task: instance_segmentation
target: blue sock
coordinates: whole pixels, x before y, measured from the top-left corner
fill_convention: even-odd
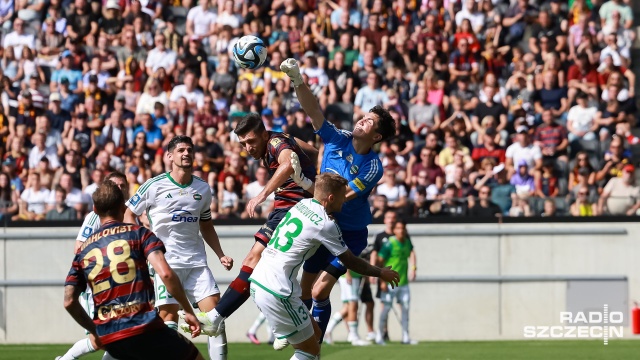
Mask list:
[[[328,296],[326,299],[318,300],[313,298],[313,306],[312,315],[318,324],[321,330],[321,337],[319,342],[322,343],[326,329],[330,320],[331,314],[331,306],[330,299]]]
[[[309,311],[311,311],[312,305],[313,307],[313,303],[312,299],[302,299],[303,304],[306,306]]]

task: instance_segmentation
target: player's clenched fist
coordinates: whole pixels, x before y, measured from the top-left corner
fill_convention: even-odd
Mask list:
[[[187,324],[188,324],[191,331],[191,335],[193,339],[194,338],[200,335],[201,330],[200,325],[200,323],[193,312],[186,312],[183,316],[183,318]]]
[[[398,285],[399,279],[399,275],[396,271],[392,270],[390,266],[389,267],[385,267],[381,269],[380,278],[385,281],[387,282],[394,288]]]
[[[233,265],[233,259],[230,257],[225,255],[219,258],[220,262],[227,271],[232,269]]]
[[[288,58],[281,63],[280,68],[287,76],[291,79],[294,86],[298,86],[303,84],[303,79],[298,65],[296,60],[292,58]]]
[[[303,174],[302,169],[299,158],[296,152],[292,151],[291,154],[291,165],[294,171],[291,177],[294,182],[305,190],[309,190],[313,186],[313,182],[309,179]]]

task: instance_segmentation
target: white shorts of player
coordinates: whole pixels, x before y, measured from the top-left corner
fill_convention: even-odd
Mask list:
[[[352,285],[355,280],[361,280],[358,278],[352,278],[352,284],[348,284],[346,278],[343,276],[338,279],[340,287],[341,295],[341,299],[343,303],[353,301],[358,301],[358,293],[353,291]]]
[[[264,315],[269,323],[276,338],[281,339],[287,339],[290,344],[298,344],[308,339],[314,335],[314,330],[310,318],[311,316],[306,307],[298,297],[286,298],[282,298],[275,295],[264,289],[252,282],[250,288],[251,295],[258,308]]]
[[[79,299],[80,302],[82,306],[85,310],[91,319],[93,319],[95,311],[94,303],[91,289],[88,285],[86,289],[86,290],[80,294]],[[87,336],[89,333],[87,330],[86,332]]]
[[[207,297],[221,293],[213,275],[208,267],[197,267],[186,269],[174,269],[184,289],[188,299],[192,303],[197,303]],[[168,292],[159,275],[154,273],[155,306],[174,304],[179,304]]]
[[[380,300],[384,303],[392,303],[395,298],[398,304],[405,306],[408,306],[410,302],[410,294],[409,285],[403,285],[392,289],[389,286],[389,291],[381,293]]]

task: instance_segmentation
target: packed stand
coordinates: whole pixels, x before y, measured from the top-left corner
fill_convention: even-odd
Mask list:
[[[409,216],[496,216],[634,214],[640,207],[640,188],[634,183],[633,147],[638,141],[632,131],[636,126],[635,77],[631,69],[631,45],[635,40],[631,0],[530,1],[474,0],[323,1],[285,0],[154,1],[0,0],[2,43],[0,51],[0,136],[4,143],[0,190],[3,220],[81,219],[91,208],[91,194],[109,171],[125,172],[133,192],[148,179],[169,169],[164,147],[174,135],[185,134],[195,139],[195,174],[209,182],[215,196],[211,212],[219,218],[248,218],[242,204],[259,193],[268,179],[268,172],[242,150],[232,132],[237,119],[250,112],[260,112],[269,131],[285,131],[322,149],[279,64],[289,56],[299,60],[304,76],[331,122],[345,129],[375,105],[388,106],[397,122],[397,137],[379,147],[386,174],[370,199],[377,218],[391,207]],[[229,51],[240,36],[257,35],[268,45],[269,59],[257,72],[236,68]],[[261,216],[268,214],[274,202],[271,197],[260,209]]]

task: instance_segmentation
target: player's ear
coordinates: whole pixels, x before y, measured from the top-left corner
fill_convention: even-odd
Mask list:
[[[375,136],[374,134],[373,139],[374,143],[377,143],[381,141],[382,139],[382,135],[378,133],[375,133]]]

